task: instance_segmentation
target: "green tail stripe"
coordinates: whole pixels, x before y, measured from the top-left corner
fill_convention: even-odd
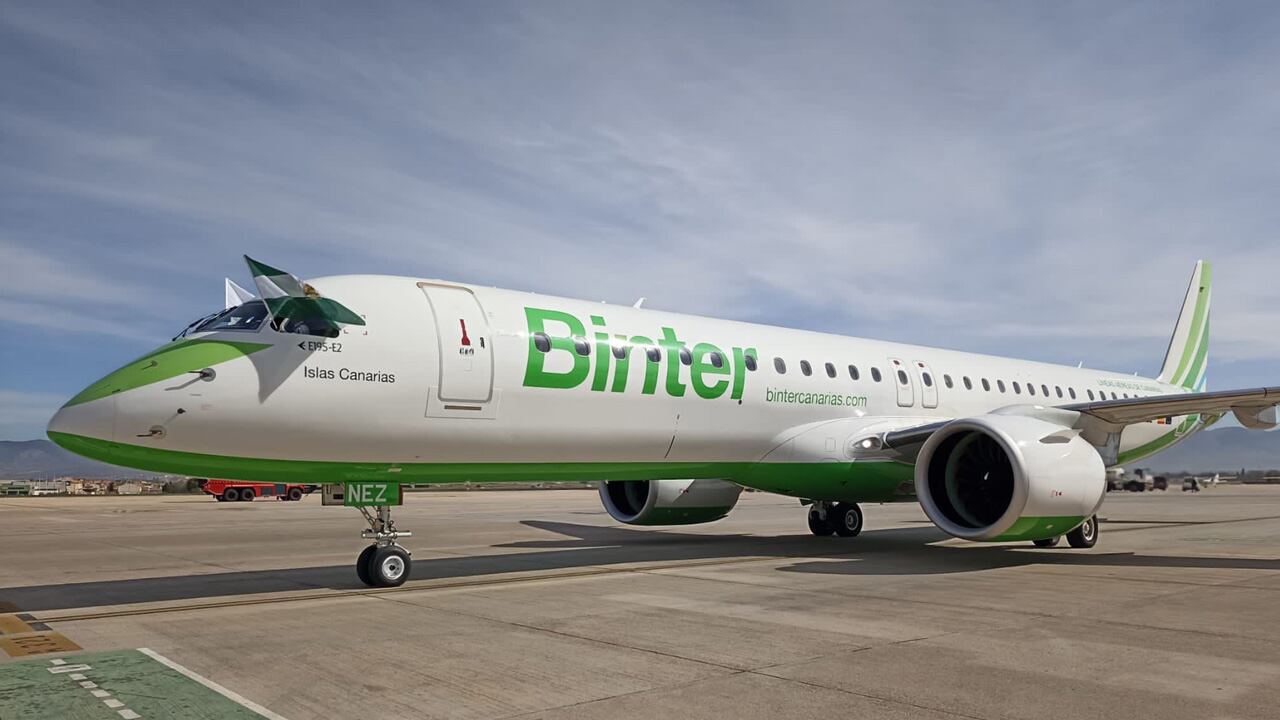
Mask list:
[[[1204,326],[1204,330],[1199,345],[1199,349],[1188,373],[1181,383],[1183,387],[1194,390],[1198,385],[1206,361],[1209,342],[1209,321],[1207,317]]]
[[[1181,384],[1181,379],[1198,346],[1204,346],[1207,338],[1202,334],[1202,330],[1206,316],[1212,276],[1212,266],[1208,263],[1204,263],[1202,267],[1192,325],[1177,369],[1170,378],[1170,382],[1174,384]]]

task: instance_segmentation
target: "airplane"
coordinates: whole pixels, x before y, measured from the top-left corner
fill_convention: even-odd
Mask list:
[[[360,508],[371,543],[358,556],[355,574],[367,585],[393,588],[410,577],[411,561],[392,516],[403,483],[599,481],[599,499],[613,519],[633,525],[685,525],[725,518],[746,488],[797,498],[813,535],[856,537],[864,525],[861,504],[914,500],[942,532],[966,540],[1094,547],[1107,467],[1139,460],[1185,439],[1229,413],[1249,429],[1276,428],[1280,387],[1206,392],[1212,268],[1197,262],[1161,370],[1155,378],[672,313],[428,279],[366,275],[328,276],[307,281],[246,257],[258,295],[228,285],[227,308],[189,326],[173,341],[107,375],[70,399],[48,423],[48,436],[60,446],[89,458],[150,471],[206,477],[326,485],[326,501]]]

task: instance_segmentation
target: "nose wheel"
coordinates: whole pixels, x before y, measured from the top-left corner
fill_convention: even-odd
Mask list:
[[[359,554],[355,567],[356,573],[361,582],[372,587],[396,587],[401,585],[409,578],[411,571],[410,552],[397,543],[398,537],[412,537],[411,532],[397,530],[391,516],[391,507],[381,506],[374,509],[359,507],[370,528],[361,532],[363,538],[376,540]]]

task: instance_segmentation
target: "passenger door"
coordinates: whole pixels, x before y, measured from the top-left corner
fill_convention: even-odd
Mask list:
[[[921,385],[921,396],[922,407],[929,409],[937,408],[939,403],[939,392],[937,384],[938,380],[926,363],[919,361],[915,361],[915,369]]]
[[[493,345],[487,318],[478,299],[468,287],[427,283],[419,283],[429,301],[435,322],[440,364],[438,384],[429,403],[429,411],[432,399],[440,401],[445,411],[480,411],[493,397]]]

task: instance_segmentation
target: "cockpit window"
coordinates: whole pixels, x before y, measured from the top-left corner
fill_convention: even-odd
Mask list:
[[[189,334],[195,332],[205,332],[235,330],[252,331],[258,330],[268,315],[267,309],[263,301],[251,301],[211,316],[195,326],[194,330],[188,329],[183,334]]]

